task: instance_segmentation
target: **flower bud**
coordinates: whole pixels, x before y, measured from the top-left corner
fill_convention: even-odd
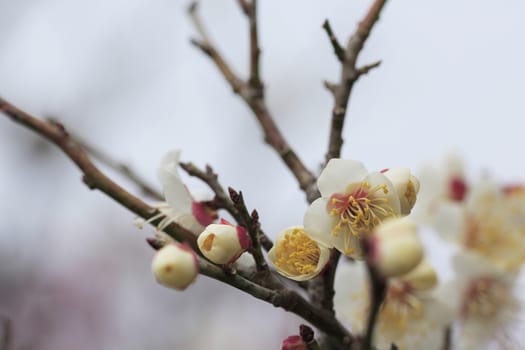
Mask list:
[[[152,263],[152,269],[156,279],[162,285],[179,290],[183,290],[193,283],[198,273],[198,262],[195,253],[188,247],[178,243],[173,243],[165,246],[155,253]]]
[[[308,346],[299,335],[292,335],[294,336],[290,336],[283,340],[281,347],[281,350],[308,350]]]
[[[421,262],[423,255],[423,248],[418,235],[417,225],[409,219],[403,218],[397,218],[386,221],[378,226],[375,230],[370,240],[370,248],[369,257],[371,264],[375,266],[384,277],[393,277],[403,275],[407,273],[414,268]]]
[[[424,258],[418,265],[407,274],[400,277],[400,279],[406,282],[415,290],[422,291],[429,290],[433,288],[437,285],[438,280],[436,272],[430,263]]]
[[[235,226],[222,219],[220,224],[209,224],[199,236],[197,240],[198,247],[204,256],[214,263],[219,264],[229,264],[233,262],[245,251],[249,248],[251,241],[245,229],[240,226]]]
[[[290,227],[280,234],[271,250],[267,253],[270,260],[277,268],[277,272],[286,277],[298,281],[304,281],[312,278],[318,275],[326,265],[330,256],[330,249],[322,244],[310,238],[302,227]]]
[[[398,195],[400,202],[402,215],[408,215],[413,207],[416,201],[417,193],[419,192],[420,184],[418,179],[409,172],[411,171],[407,168],[390,168],[382,171],[383,174],[390,180],[394,187]]]

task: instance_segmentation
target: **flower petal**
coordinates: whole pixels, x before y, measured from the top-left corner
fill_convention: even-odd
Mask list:
[[[322,243],[329,247],[334,247],[333,242],[332,229],[334,225],[334,220],[329,215],[326,208],[326,200],[322,198],[318,198],[307,208],[304,218],[304,229],[312,239]]]
[[[361,181],[367,174],[367,170],[361,162],[354,160],[332,159],[327,163],[325,168],[321,173],[317,181],[317,184],[320,192],[323,197],[328,197],[335,193],[343,193],[349,184]]]
[[[161,182],[166,200],[176,213],[191,213],[192,198],[188,190],[182,182],[178,173],[178,166],[180,154],[180,150],[170,151],[162,160],[158,172],[158,176]]]

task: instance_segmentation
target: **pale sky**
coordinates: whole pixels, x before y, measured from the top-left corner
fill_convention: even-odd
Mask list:
[[[0,95],[37,116],[57,116],[65,125],[119,158],[128,162],[154,183],[157,164],[167,150],[181,147],[183,160],[202,165],[209,162],[220,175],[222,183],[243,191],[249,205],[258,209],[265,230],[273,236],[287,226],[301,224],[306,203],[295,182],[276,155],[262,141],[262,135],[250,112],[228,87],[209,60],[188,44],[195,32],[185,13],[186,1],[132,1],[0,0]],[[408,166],[416,171],[423,164],[439,159],[446,151],[455,150],[463,154],[472,172],[486,170],[507,181],[524,181],[525,167],[519,152],[525,147],[523,136],[525,61],[523,1],[464,0],[416,1],[389,1],[362,54],[361,65],[380,59],[384,64],[357,82],[350,102],[342,157],[362,160],[371,171],[393,166]],[[39,142],[27,131],[0,117],[0,189],[2,220],[0,231],[1,245],[12,244],[14,250],[31,261],[45,239],[42,232],[62,242],[56,246],[58,261],[70,259],[72,252],[81,252],[90,260],[86,246],[97,250],[99,237],[112,234],[108,230],[129,231],[118,236],[142,254],[140,278],[135,270],[126,272],[129,279],[147,280],[152,291],[165,299],[186,297],[156,287],[148,274],[150,253],[142,242],[148,232],[138,232],[131,224],[133,216],[103,196],[85,190],[78,172],[62,155]],[[321,83],[326,79],[336,81],[340,70],[321,24],[328,17],[340,41],[345,43],[371,1],[358,0],[348,1],[261,0],[259,10],[263,76],[267,89],[267,101],[287,139],[310,169],[317,169],[326,151],[332,99]],[[247,69],[247,24],[234,0],[204,0],[199,7],[211,37],[237,71],[245,76]],[[257,307],[275,318],[284,313],[258,302]],[[179,319],[155,304],[162,315],[175,322]],[[48,158],[34,158],[35,149],[48,154]],[[246,323],[254,315],[247,313],[236,324]],[[275,334],[275,325],[267,326],[266,335]],[[206,188],[192,179],[190,188]],[[152,323],[156,315],[138,316]],[[215,345],[229,342],[212,337]],[[185,344],[181,337],[171,341]],[[161,335],[170,334],[167,325]]]

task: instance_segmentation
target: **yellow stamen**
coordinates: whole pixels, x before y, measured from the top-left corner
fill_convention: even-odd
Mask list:
[[[282,240],[277,242],[276,259],[275,265],[281,270],[290,275],[303,275],[312,273],[316,270],[320,255],[320,249],[317,243],[307,236],[303,229],[296,228],[291,233],[287,233]]]

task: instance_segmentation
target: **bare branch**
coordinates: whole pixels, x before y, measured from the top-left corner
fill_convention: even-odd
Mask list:
[[[331,94],[335,96],[335,94],[337,90],[338,87],[337,84],[328,81],[324,81],[323,84],[326,89],[331,92]]]
[[[374,2],[363,19],[358,25],[356,30],[349,40],[345,52],[345,58],[341,65],[341,71],[340,80],[334,94],[334,105],[332,109],[332,116],[328,150],[325,157],[326,162],[333,158],[340,158],[343,141],[342,135],[348,102],[354,83],[358,80],[361,75],[366,73],[373,68],[379,66],[379,62],[357,69],[356,64],[359,55],[373,27],[378,21],[380,13],[387,0],[374,0]]]
[[[359,76],[366,74],[371,70],[380,66],[382,62],[381,60],[380,60],[364,66],[357,69]]]
[[[83,180],[90,189],[97,189],[104,193],[137,215],[147,220],[160,214],[159,211],[151,207],[141,200],[128,192],[123,188],[114,182],[97,168],[91,161],[81,146],[72,139],[62,124],[49,122],[32,116],[16,107],[0,97],[0,110],[15,122],[25,126],[56,145],[73,161],[83,174]],[[178,241],[189,243],[192,247],[196,248],[196,238],[195,234],[172,222],[164,231]],[[152,225],[156,225],[161,221],[162,217],[150,222]]]
[[[387,280],[379,274],[375,267],[371,265],[369,261],[367,260],[366,264],[368,272],[370,289],[369,290],[370,306],[365,333],[363,340],[362,349],[372,349],[373,336],[377,319],[387,291]],[[364,248],[367,250],[370,248],[366,247]]]
[[[315,183],[316,178],[307,168],[287,142],[280,131],[267,107],[264,97],[264,88],[259,76],[259,54],[260,50],[258,45],[257,32],[255,2],[251,2],[250,5],[254,9],[250,9],[249,19],[250,23],[250,36],[251,40],[250,48],[251,52],[250,59],[250,80],[247,82],[239,78],[233,71],[222,56],[211,43],[198,16],[196,6],[191,6],[190,16],[197,30],[201,36],[201,40],[192,40],[192,43],[196,46],[211,59],[228,82],[235,93],[239,95],[253,112],[262,129],[264,134],[265,142],[273,148],[281,158],[298,181],[300,187],[307,195],[308,201],[313,201],[317,193]]]
[[[111,155],[99,148],[89,143],[79,135],[71,131],[68,132],[70,138],[95,159],[112,169],[115,170],[123,175],[129,180],[137,185],[144,194],[160,201],[164,201],[164,197],[159,190],[156,189],[151,185],[130,166],[118,160]],[[60,124],[60,122],[53,118],[48,118],[49,121],[55,124]]]
[[[218,176],[209,165],[206,167],[206,171],[202,171],[192,163],[180,163],[180,166],[190,175],[199,178],[209,186],[215,194],[215,197],[211,204],[218,209],[222,208],[228,211],[240,225],[246,227],[251,237],[254,246],[251,252],[255,260],[259,270],[267,270],[267,265],[261,251],[261,245],[268,251],[272,248],[273,244],[267,235],[261,230],[259,222],[258,215],[252,215],[255,211],[250,214],[245,205],[242,195],[229,188],[230,195],[228,196],[221,185],[218,180]]]
[[[323,24],[322,26],[323,28],[326,32],[333,48],[335,54],[338,59],[341,63],[344,63],[345,59],[345,50],[340,44],[332,29],[328,19],[326,19]]]

